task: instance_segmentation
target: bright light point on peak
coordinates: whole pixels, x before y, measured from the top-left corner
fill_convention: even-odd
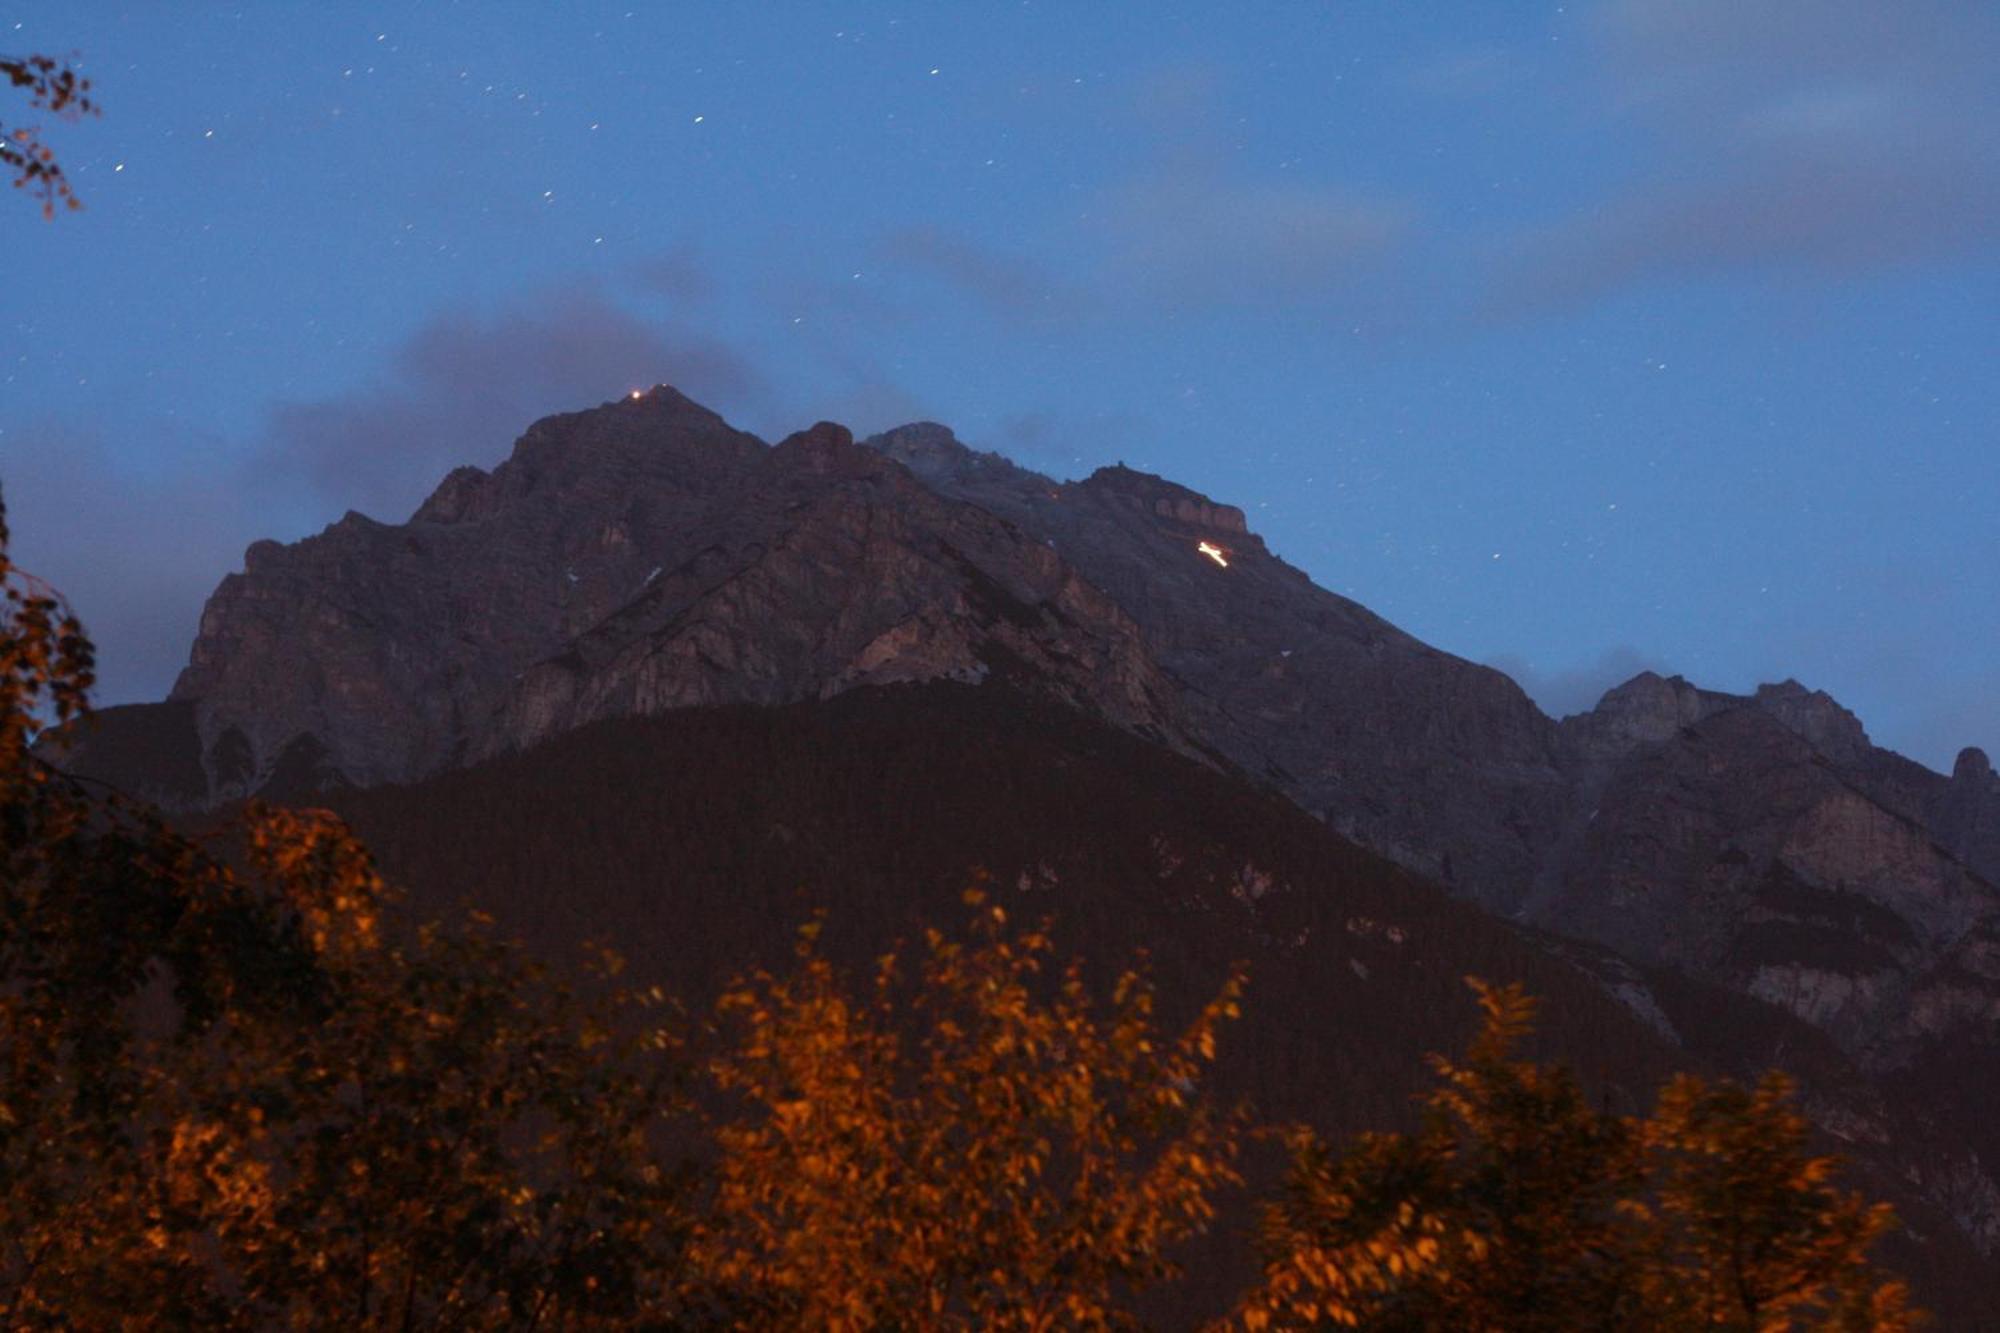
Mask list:
[[[640,389],[635,389],[630,392],[629,398],[635,401],[641,399],[644,395],[644,391]]]
[[[1199,553],[1209,558],[1221,567],[1228,568],[1228,561],[1222,549],[1207,541],[1199,542],[1197,549]]]

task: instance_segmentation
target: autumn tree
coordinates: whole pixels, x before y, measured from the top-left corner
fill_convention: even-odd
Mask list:
[[[1892,1209],[1835,1187],[1836,1160],[1809,1152],[1809,1125],[1793,1104],[1793,1087],[1784,1074],[1770,1073],[1752,1087],[1679,1076],[1664,1089],[1653,1117],[1641,1127],[1651,1158],[1656,1208],[1651,1218],[1645,1299],[1666,1327],[1757,1331],[1805,1327],[1850,1330],[1896,1330],[1913,1326],[1903,1284],[1886,1278],[1864,1260],[1871,1243],[1896,1226]]]
[[[0,1123],[0,1323],[7,1327],[432,1328],[623,1327],[672,1305],[685,1226],[682,1176],[657,1133],[677,1108],[679,1063],[656,992],[586,1005],[479,927],[402,924],[368,855],[330,815],[251,807],[207,839],[191,839],[143,809],[51,769],[33,751],[40,730],[86,722],[92,650],[61,599],[9,565],[0,517]]]
[[[1520,989],[1474,983],[1484,1021],[1463,1062],[1433,1057],[1438,1083],[1424,1098],[1422,1128],[1411,1134],[1372,1135],[1337,1153],[1309,1131],[1296,1131],[1284,1193],[1265,1213],[1265,1276],[1236,1312],[1245,1328],[1347,1327],[1375,1330],[1725,1330],[1760,1333],[1806,1328],[1895,1332],[1914,1326],[1903,1284],[1874,1268],[1866,1251],[1893,1222],[1890,1211],[1833,1188],[1834,1160],[1809,1153],[1805,1121],[1789,1104],[1789,1084],[1773,1075],[1753,1089],[1680,1076],[1663,1091],[1653,1116],[1642,1121],[1593,1109],[1567,1068],[1536,1065],[1513,1054],[1532,1022],[1532,1004]]]
[[[31,108],[66,121],[101,113],[91,94],[91,83],[67,61],[41,54],[22,56],[0,55],[0,76],[13,90],[24,91]],[[14,187],[28,189],[41,196],[43,217],[53,219],[58,203],[70,210],[82,207],[52,150],[40,140],[40,125],[13,126],[0,122],[0,168],[14,172]]]
[[[1235,1015],[1240,979],[1234,979],[1178,1034],[1161,1030],[1154,986],[1141,968],[1127,971],[1098,999],[1075,961],[1056,970],[1047,926],[1019,930],[974,891],[977,928],[969,941],[929,932],[910,978],[897,954],[881,957],[867,982],[850,986],[818,951],[815,926],[803,933],[789,974],[759,973],[726,995],[719,1007],[728,1037],[713,1074],[734,1101],[717,1128],[718,1196],[695,1242],[698,1264],[743,1325],[778,1328],[1033,1329],[1131,1327],[1131,1296],[1175,1276],[1174,1247],[1212,1222],[1217,1190],[1236,1184],[1237,1115],[1220,1107],[1205,1086],[1219,1027]]]

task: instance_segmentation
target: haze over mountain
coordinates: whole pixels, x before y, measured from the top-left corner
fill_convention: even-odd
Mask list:
[[[1982,1110],[2000,1082],[2000,777],[1975,749],[1946,777],[1870,744],[1858,720],[1825,695],[1788,680],[1739,697],[1644,673],[1607,693],[1592,712],[1551,720],[1504,674],[1432,648],[1289,566],[1248,529],[1243,511],[1122,464],[1065,484],[960,444],[945,426],[915,423],[860,442],[828,422],[769,446],[666,387],[535,423],[492,472],[460,467],[401,525],[350,514],[304,542],[255,544],[205,608],[188,666],[165,703],[110,710],[70,748],[70,765],[187,810],[261,792],[290,798],[433,780],[494,760],[532,784],[538,746],[613,720],[727,705],[813,705],[859,689],[937,681],[1083,715],[1148,743],[1133,751],[1280,794],[1332,830],[1500,918],[1578,941],[1567,963],[1665,1043],[1715,1053],[1729,1034],[1687,1030],[1658,978],[1734,996],[1726,1025],[1775,1005],[1868,1093],[1818,1099],[1821,1126],[1865,1145],[1977,1250],[2000,1250],[2000,1130]],[[1235,888],[1255,899],[1270,886],[1247,860]]]

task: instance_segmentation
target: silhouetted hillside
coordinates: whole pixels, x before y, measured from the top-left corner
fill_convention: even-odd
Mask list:
[[[1538,1054],[1572,1060],[1607,1105],[1636,1110],[1672,1068],[1751,1072],[1777,1062],[1803,1077],[1821,1120],[1858,1127],[1855,1140],[1830,1145],[1857,1156],[1857,1182],[1897,1201],[1926,1243],[1892,1250],[1928,1302],[1969,1318],[1984,1265],[1900,1180],[1916,1157],[1946,1152],[1910,1107],[1885,1097],[1823,1036],[1782,1011],[1668,974],[1640,974],[1607,957],[1511,928],[1332,833],[1283,798],[1046,701],[995,688],[933,684],[858,690],[820,704],[692,710],[595,724],[533,749],[413,785],[343,793],[334,800],[426,911],[468,899],[557,957],[585,938],[609,939],[643,981],[661,980],[697,1006],[732,974],[782,958],[795,925],[825,907],[829,948],[858,963],[929,922],[955,919],[963,886],[982,871],[1011,911],[1054,914],[1064,944],[1106,968],[1147,947],[1171,1000],[1189,1008],[1212,993],[1234,958],[1252,965],[1246,1016],[1229,1039],[1220,1075],[1271,1120],[1306,1119],[1334,1133],[1406,1125],[1426,1051],[1455,1049],[1472,1021],[1465,974],[1524,983],[1545,1002]]]

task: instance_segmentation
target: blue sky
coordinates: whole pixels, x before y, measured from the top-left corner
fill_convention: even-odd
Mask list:
[[[23,560],[68,591],[101,641],[105,701],[159,697],[184,659],[202,599],[256,537],[308,534],[351,508],[399,521],[452,464],[497,461],[531,418],[666,380],[770,439],[827,417],[864,432],[923,417],[1061,477],[1123,459],[1241,506],[1279,554],[1436,645],[1510,670],[1553,711],[1572,711],[1643,666],[1732,690],[1792,675],[1854,707],[1877,740],[1940,767],[1965,743],[2000,749],[2000,19],[1990,4],[1884,0],[1616,0],[1570,3],[973,4],[116,5],[69,2],[0,8],[0,51],[78,52],[106,107],[102,119],[47,128],[87,208],[45,224],[25,199],[0,216],[10,260],[0,316],[0,467]]]

